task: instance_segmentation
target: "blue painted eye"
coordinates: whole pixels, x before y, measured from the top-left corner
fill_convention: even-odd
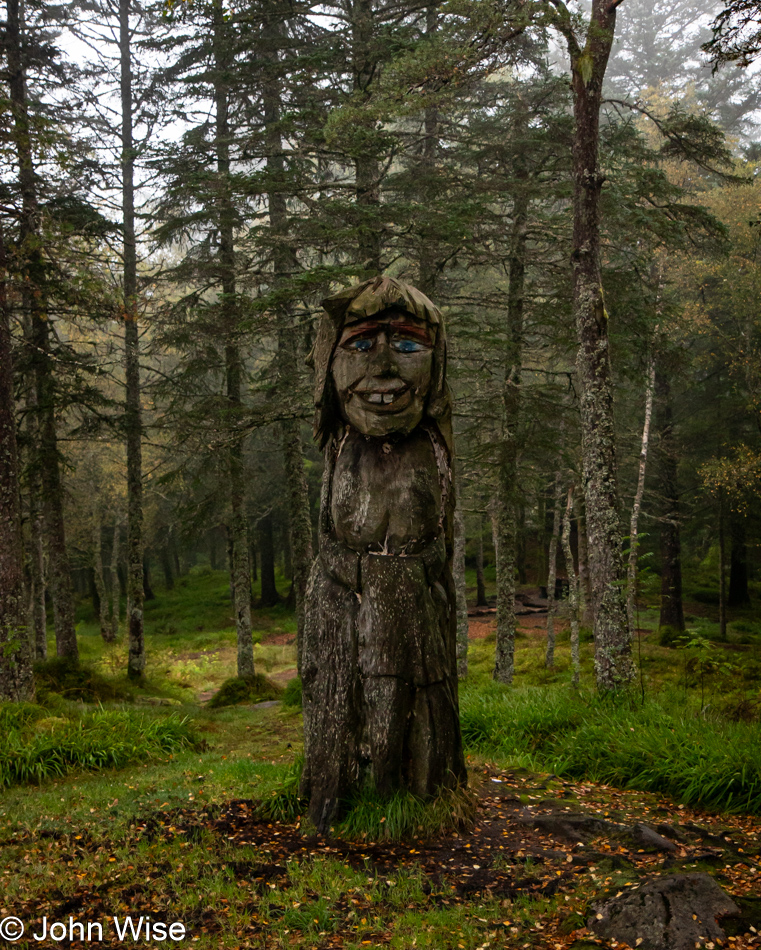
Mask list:
[[[348,348],[361,352],[368,352],[373,347],[373,340],[368,338],[360,338],[352,341],[348,344]]]
[[[423,344],[411,339],[400,339],[392,341],[392,347],[398,352],[406,354],[416,353],[419,352],[425,348]]]

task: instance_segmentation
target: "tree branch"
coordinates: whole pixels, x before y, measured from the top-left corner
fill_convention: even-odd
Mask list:
[[[610,0],[612,1],[608,4],[606,12],[609,14],[615,11],[617,8],[624,0]]]

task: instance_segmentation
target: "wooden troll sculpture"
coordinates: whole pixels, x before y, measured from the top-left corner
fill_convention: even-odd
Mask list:
[[[423,798],[466,781],[459,722],[456,662],[455,596],[451,571],[453,524],[451,398],[446,382],[446,342],[441,313],[424,294],[408,285],[386,277],[369,280],[328,298],[312,357],[315,373],[315,436],[326,455],[319,524],[319,550],[307,589],[301,661],[304,705],[305,757],[301,794],[310,801],[310,816],[319,830],[326,832],[351,794],[368,782],[385,796],[403,788]]]

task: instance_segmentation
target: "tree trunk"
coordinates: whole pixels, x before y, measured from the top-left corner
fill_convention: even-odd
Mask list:
[[[46,660],[48,655],[47,644],[47,624],[44,543],[44,535],[42,513],[40,506],[40,481],[36,466],[35,454],[32,449],[29,453],[30,458],[28,484],[30,539],[29,561],[30,573],[29,595],[30,599],[29,614],[35,658],[39,660]],[[37,420],[33,412],[29,418],[29,430],[32,437],[32,446],[36,443]]]
[[[246,489],[243,460],[243,434],[238,431],[242,402],[242,386],[243,364],[236,340],[239,329],[239,311],[237,302],[234,242],[234,209],[230,192],[230,131],[227,74],[230,68],[230,46],[222,0],[215,0],[213,11],[214,96],[216,116],[215,139],[218,180],[219,260],[222,288],[222,303],[225,344],[226,391],[228,404],[226,421],[230,442],[228,453],[232,553],[231,580],[234,594],[237,640],[237,673],[240,678],[252,678],[255,672],[254,665],[250,602],[250,575],[248,559],[248,541],[245,505]]]
[[[167,543],[160,548],[160,559],[165,582],[165,589],[168,591],[174,589],[174,576],[173,572],[172,561],[169,544],[169,539],[167,539]]]
[[[456,642],[457,658],[457,673],[459,678],[466,677],[468,670],[468,644],[469,624],[466,594],[465,561],[466,534],[464,517],[458,501],[454,516],[454,539],[453,574],[455,589],[457,624]]]
[[[659,491],[663,506],[660,517],[661,593],[659,626],[681,633],[685,630],[682,596],[681,547],[680,528],[680,503],[678,481],[678,452],[674,438],[670,374],[660,367],[656,373],[656,391],[658,407],[659,441]]]
[[[94,505],[93,516],[93,578],[98,601],[97,610],[101,637],[106,643],[114,640],[110,619],[110,614],[104,574],[102,547],[102,523],[99,499]]]
[[[562,513],[562,498],[563,494],[561,473],[558,471],[555,478],[554,490],[553,527],[549,545],[548,562],[547,597],[548,604],[547,623],[547,638],[545,664],[546,668],[554,668],[554,658],[556,639],[554,625],[556,597],[557,551],[561,527]]]
[[[110,572],[111,600],[111,637],[114,641],[118,636],[119,630],[121,583],[119,575],[119,552],[120,526],[115,520],[113,530]]]
[[[142,570],[142,587],[144,600],[149,601],[155,599],[155,595],[152,589],[150,577],[150,559],[147,554],[143,557]]]
[[[262,607],[271,607],[279,603],[280,598],[276,588],[275,575],[275,557],[272,514],[270,512],[260,520],[258,525],[260,561],[261,587],[261,596],[260,603]]]
[[[582,448],[590,572],[595,604],[595,662],[597,686],[601,691],[614,691],[629,684],[634,676],[631,636],[627,620],[624,588],[626,576],[621,548],[613,408],[613,391],[608,334],[608,315],[605,307],[600,269],[600,200],[604,178],[599,169],[599,128],[603,81],[614,36],[616,12],[611,0],[593,0],[591,19],[584,48],[579,48],[570,18],[561,16],[559,26],[567,39],[571,62],[575,125],[573,149],[574,194],[573,264],[574,312],[579,346],[577,362],[582,430]]]
[[[9,87],[22,207],[20,234],[23,259],[23,275],[31,321],[32,362],[34,367],[37,407],[40,419],[37,458],[42,484],[44,518],[48,543],[50,592],[53,600],[57,655],[77,663],[78,658],[71,573],[66,544],[61,477],[55,418],[56,404],[48,320],[43,305],[45,294],[45,267],[40,247],[39,214],[27,103],[25,67],[23,60],[19,0],[7,0],[6,45]]]
[[[257,560],[257,550],[254,538],[254,532],[249,529],[249,556],[252,581],[255,582],[258,580]]]
[[[563,521],[561,540],[569,583],[569,607],[571,634],[570,640],[571,648],[572,682],[574,686],[578,686],[580,679],[579,634],[579,583],[578,576],[575,570],[571,542],[571,519],[574,489],[572,485],[568,490],[567,499]]]
[[[728,607],[749,607],[751,602],[748,587],[748,574],[746,529],[744,516],[733,513],[730,518],[730,532],[731,536],[730,557],[730,569],[729,586],[726,603]]]
[[[637,486],[633,502],[630,525],[630,540],[627,577],[627,612],[630,634],[633,638],[635,631],[635,601],[637,589],[638,531],[639,517],[644,490],[655,383],[655,358],[651,355],[648,367],[645,400],[645,416],[642,435]]]
[[[484,566],[484,541],[483,537],[484,529],[484,518],[481,514],[479,517],[479,534],[476,549],[476,572],[477,594],[477,607],[484,607],[488,606],[488,602],[485,589]]]
[[[719,506],[719,625],[720,629],[719,634],[721,640],[727,640],[727,613],[726,576],[726,543],[725,520],[725,509],[723,493],[720,493]]]
[[[517,492],[522,373],[524,303],[529,196],[525,186],[528,176],[524,166],[520,162],[515,171],[519,186],[513,202],[513,221],[509,265],[509,285],[507,307],[507,338],[503,395],[503,431],[499,452],[497,496],[497,536],[496,553],[497,621],[494,679],[505,684],[512,683],[514,670],[515,628],[515,600]]]
[[[374,144],[375,134],[375,119],[368,116],[361,144],[356,150],[354,159],[355,169],[355,197],[358,215],[358,259],[361,267],[368,277],[381,272],[381,230],[379,221],[380,199],[380,172]],[[351,6],[353,87],[355,94],[365,100],[370,100],[372,82],[377,76],[378,65],[372,50],[373,43],[377,41],[373,12],[373,0],[355,0]]]
[[[140,392],[139,337],[137,305],[137,269],[134,202],[133,104],[130,18],[130,0],[119,0],[120,47],[120,75],[122,150],[123,275],[126,391],[125,416],[127,467],[127,565],[129,614],[127,619],[128,629],[128,659],[127,673],[130,679],[142,679],[145,669],[144,618],[143,517],[142,488],[142,418]]]
[[[19,487],[19,462],[17,446],[10,323],[7,297],[6,260],[4,237],[0,228],[0,701],[33,700],[35,691],[32,670],[32,653],[27,622],[28,617],[24,586],[24,558]]]
[[[594,627],[594,618],[593,599],[589,569],[587,531],[586,520],[583,508],[583,498],[579,498],[577,507],[579,511],[577,522],[578,554],[579,568],[579,585],[582,604],[581,611],[581,622],[583,626],[591,631]]]
[[[286,417],[281,424],[281,440],[289,501],[288,518],[292,575],[292,591],[295,596],[297,627],[297,652],[299,671],[301,667],[301,646],[303,638],[305,594],[313,559],[311,514],[301,435],[300,406],[293,398],[298,392],[299,362],[297,327],[290,308],[282,304],[278,317],[278,367],[281,399]],[[281,98],[277,76],[273,75],[263,86],[263,106],[267,151],[269,221],[274,246],[272,263],[276,288],[280,289],[297,271],[296,253],[289,242],[289,224],[285,185],[287,174],[280,128]],[[268,55],[276,64],[278,57],[279,24],[271,23],[267,31],[273,46]]]

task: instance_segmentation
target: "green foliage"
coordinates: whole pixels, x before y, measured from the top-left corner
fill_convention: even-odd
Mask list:
[[[93,771],[122,766],[132,762],[149,760],[184,749],[200,747],[202,744],[187,719],[172,715],[158,718],[126,711],[98,710],[85,713],[51,716],[47,710],[30,704],[0,706],[0,787],[29,783],[38,783],[61,776],[74,769]]]
[[[289,681],[286,686],[282,697],[284,705],[291,707],[301,708],[303,703],[302,690],[302,679],[298,676]]]
[[[70,700],[81,700],[92,703],[117,700],[122,701],[129,699],[130,695],[127,685],[108,679],[86,664],[72,663],[69,659],[55,657],[35,665],[35,679],[37,688],[43,698],[46,693],[54,693]]]
[[[685,636],[684,632],[675,627],[664,625],[659,627],[658,631],[659,635],[659,645],[666,647],[673,647],[684,641]]]
[[[303,768],[303,757],[298,757],[293,763],[291,767],[279,785],[272,791],[270,796],[262,801],[257,809],[257,816],[266,820],[278,821],[286,823],[295,823],[305,811],[308,804],[299,796],[300,785]]]
[[[431,800],[423,800],[407,792],[398,792],[389,798],[381,797],[373,787],[365,787],[349,804],[348,811],[335,827],[335,833],[341,837],[353,839],[382,840],[408,840],[464,831],[470,828],[475,820],[476,802],[472,791],[466,788],[443,790]]]
[[[682,707],[673,710],[652,700],[642,705],[627,697],[616,703],[592,695],[582,696],[560,689],[530,689],[507,691],[495,689],[466,692],[461,703],[464,740],[469,748],[490,755],[501,755],[574,778],[585,778],[617,786],[664,793],[687,804],[730,811],[761,813],[761,762],[756,751],[761,743],[761,727],[758,723],[713,721],[700,714],[692,715]]]
[[[236,677],[226,680],[215,695],[211,699],[208,705],[213,708],[281,699],[283,694],[283,689],[260,673],[251,678],[242,678]]]

